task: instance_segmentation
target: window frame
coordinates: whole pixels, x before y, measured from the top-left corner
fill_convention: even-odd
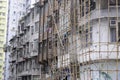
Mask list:
[[[116,1],[117,0],[112,0],[115,1],[115,3],[111,3],[111,0],[109,0],[109,5],[112,6],[116,6],[117,5],[120,6],[120,0],[118,0],[118,4],[116,4]]]

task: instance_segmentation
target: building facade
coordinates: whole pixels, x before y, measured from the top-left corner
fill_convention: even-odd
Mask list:
[[[9,42],[12,37],[13,39],[13,35],[14,37],[17,32],[17,28],[19,19],[20,19],[25,15],[26,11],[26,0],[8,0],[8,12],[7,16],[8,14],[7,19],[7,26],[6,41],[6,45],[5,56],[5,60],[4,75],[4,80],[9,80],[10,75],[9,68],[10,64],[9,61],[10,57],[9,59],[10,55],[10,43]]]
[[[120,52],[119,41],[119,30],[120,32],[119,20],[120,14],[119,16],[120,7],[119,9],[120,4],[120,0],[66,0],[41,0],[40,4],[41,8],[40,13],[41,18],[40,16],[39,46],[39,61],[43,67],[41,67],[41,80],[47,80],[45,79],[56,80],[107,80],[105,79],[112,80],[119,80],[120,78],[120,65],[119,58],[120,60],[119,50]]]
[[[37,1],[35,5],[34,3],[34,7],[29,7],[29,6],[25,9],[27,9],[26,12],[25,16],[22,17],[19,21],[19,23],[17,27],[18,29],[17,33],[12,39],[11,37],[10,44],[11,48],[10,52],[10,56],[9,61],[10,65],[9,69],[10,75],[11,76],[9,80],[38,80],[40,76],[40,64],[39,64],[37,59],[38,53],[38,40],[39,24],[39,7],[36,5],[38,4]],[[28,3],[27,5],[29,5]]]
[[[6,35],[5,37],[6,33],[7,19],[7,0],[0,0],[0,80],[1,80],[5,77],[3,77],[4,69],[3,71],[4,63],[4,57],[5,57],[3,48],[4,48],[5,41]]]
[[[120,17],[120,1],[118,0],[40,0],[37,2],[35,2],[34,7],[30,9],[26,16],[25,16],[19,21],[18,32],[10,41],[12,47],[11,52],[11,64],[13,67],[12,71],[12,75],[18,80],[119,80],[120,78],[120,54],[119,56],[120,50],[119,44],[120,38],[120,23],[119,25]]]

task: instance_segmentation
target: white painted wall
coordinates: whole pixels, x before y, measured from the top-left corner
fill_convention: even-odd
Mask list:
[[[77,41],[78,45],[77,44],[78,48],[77,49],[78,61],[82,63],[83,62],[85,62],[91,60],[108,59],[106,58],[112,59],[116,59],[118,57],[120,60],[120,55],[117,56],[118,52],[117,54],[117,47],[116,43],[111,43],[110,40],[109,21],[105,18],[103,19],[101,19],[100,24],[100,26],[98,21],[94,21],[93,26],[92,24],[93,29],[93,33],[92,35],[93,37],[92,42],[93,42],[91,46],[89,47],[87,47],[83,49],[80,48],[82,47],[79,47],[81,43],[80,44],[80,39]],[[118,45],[118,51],[120,51],[120,47]],[[84,55],[81,55],[82,54]]]

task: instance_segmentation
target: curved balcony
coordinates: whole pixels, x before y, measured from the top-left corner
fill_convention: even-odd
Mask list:
[[[78,18],[78,22],[81,26],[82,25],[88,22],[93,20],[97,20],[103,18],[116,17],[120,17],[120,13],[119,15],[120,11],[120,7],[116,8],[116,6],[112,7],[114,6],[110,7],[108,10],[108,8],[106,9],[99,9],[101,10],[97,9],[96,9],[92,11],[88,14],[85,14],[87,15],[83,17],[79,19]]]
[[[87,62],[91,62],[91,63],[95,61],[98,62],[104,60],[116,60],[120,59],[120,54],[119,56],[120,52],[120,47],[118,45],[114,44],[106,44],[102,43],[104,44],[100,44],[100,47],[99,44],[96,44],[92,46],[89,48],[82,49],[78,48],[77,53],[77,58],[78,62],[83,63]]]

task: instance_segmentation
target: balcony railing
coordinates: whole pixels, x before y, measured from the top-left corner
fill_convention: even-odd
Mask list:
[[[83,49],[80,51],[79,52],[80,48],[77,52],[77,61],[81,63],[90,61],[94,61],[107,60],[113,60],[120,59],[120,55],[118,55],[120,51],[120,47],[119,46],[117,50],[117,45],[115,44],[109,44],[109,46],[105,44],[101,44],[99,47],[98,45],[95,49],[94,47]]]
[[[115,7],[110,7],[109,12],[108,9],[94,10],[90,12],[90,15],[87,15],[77,20],[80,21],[78,23],[82,25],[86,23],[90,20],[94,20],[102,18],[111,17],[118,17],[116,16],[120,17],[120,14],[117,15],[117,12],[120,13],[120,6],[117,11],[117,8],[114,6]],[[88,18],[89,18],[89,19],[88,20]]]

